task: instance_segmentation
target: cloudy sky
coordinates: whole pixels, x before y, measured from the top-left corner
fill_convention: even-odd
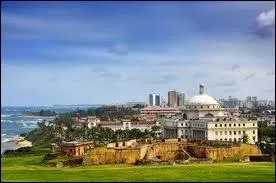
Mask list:
[[[148,93],[158,93],[166,97],[169,90],[174,89],[185,93],[188,98],[198,93],[199,82],[203,82],[206,86],[206,92],[216,98],[222,98],[230,96],[242,99],[249,95],[256,96],[261,99],[274,99],[275,91],[275,2],[269,2],[100,2],[6,2],[2,4],[1,15],[1,97],[2,105],[42,105],[65,104],[100,104],[123,103],[129,101],[148,101]]]

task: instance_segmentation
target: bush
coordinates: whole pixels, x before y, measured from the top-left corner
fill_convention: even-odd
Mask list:
[[[4,157],[11,157],[15,156],[13,157],[28,155],[45,155],[45,154],[50,152],[51,151],[50,149],[46,149],[30,147],[22,147],[20,148],[19,148],[15,150],[7,150],[1,155]]]

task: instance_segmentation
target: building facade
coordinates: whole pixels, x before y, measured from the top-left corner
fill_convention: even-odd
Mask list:
[[[183,93],[177,93],[177,106],[184,106],[185,104],[185,94]]]
[[[168,92],[168,106],[171,107],[177,107],[177,92],[174,90],[172,90]]]
[[[160,106],[160,95],[154,94],[149,94],[149,106]]]
[[[187,138],[195,140],[209,140],[232,141],[241,141],[243,136],[243,135],[247,134],[249,138],[249,143],[253,144],[258,141],[258,128],[257,121],[251,120],[247,118],[239,118],[230,114],[223,109],[216,100],[209,96],[204,93],[204,87],[201,83],[199,95],[193,97],[189,100],[185,106],[181,108],[181,115],[163,118],[158,119],[162,127],[163,137],[178,138]]]

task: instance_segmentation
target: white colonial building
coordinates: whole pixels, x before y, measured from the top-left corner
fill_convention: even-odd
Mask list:
[[[203,84],[200,84],[200,90],[199,95],[192,97],[181,109],[181,115],[172,116],[158,119],[162,127],[163,135],[166,139],[167,137],[176,138],[187,138],[197,140],[209,140],[232,141],[240,141],[245,133],[249,138],[249,143],[254,143],[258,141],[258,134],[257,132],[258,128],[257,121],[250,120],[247,118],[239,118],[236,116],[231,115],[221,107],[217,101],[204,93],[204,88]]]

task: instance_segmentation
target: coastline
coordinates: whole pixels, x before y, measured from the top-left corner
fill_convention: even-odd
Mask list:
[[[26,137],[15,137],[15,139],[10,140],[4,143],[1,143],[1,154],[2,154],[7,150],[16,150],[22,147],[32,147],[32,142],[29,141],[24,138]]]

